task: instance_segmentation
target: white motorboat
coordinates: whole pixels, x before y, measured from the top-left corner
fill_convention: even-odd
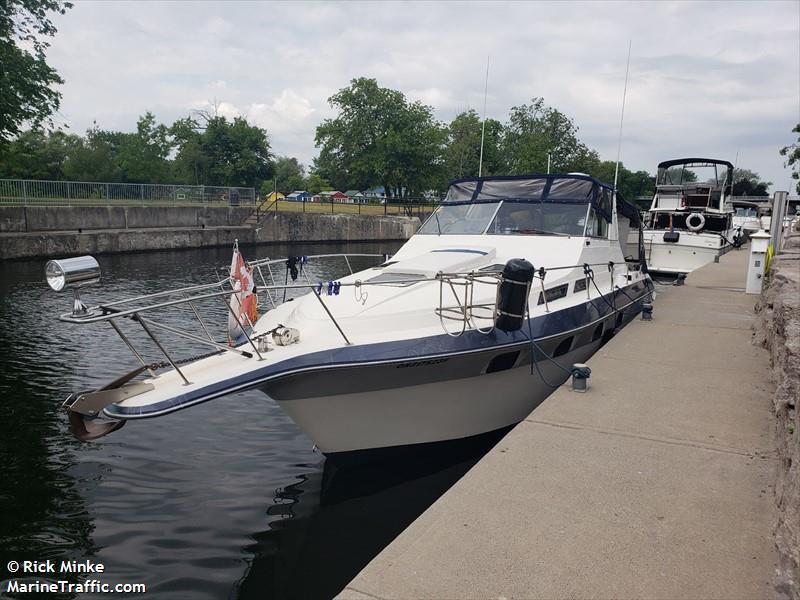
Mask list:
[[[742,236],[747,239],[754,233],[761,230],[761,221],[759,213],[760,204],[748,201],[734,199],[732,202],[732,207],[734,211],[732,224],[736,234]]]
[[[242,291],[234,279],[89,307],[76,297],[75,309],[60,319],[73,323],[109,322],[140,360],[142,367],[99,390],[72,394],[65,403],[75,433],[84,440],[99,437],[128,421],[166,415],[243,389],[258,388],[278,403],[326,455],[341,458],[356,456],[362,451],[397,450],[408,446],[458,440],[516,425],[573,373],[572,365],[583,362],[652,300],[652,284],[641,258],[625,260],[619,230],[640,229],[638,209],[614,198],[610,187],[588,176],[574,174],[471,178],[453,182],[442,205],[389,261],[334,281],[318,282],[306,277],[305,260],[255,260],[245,270],[262,278],[257,294],[275,306],[252,323],[236,311]],[[198,309],[202,303],[224,300],[241,325],[240,343],[229,346],[212,336]],[[48,276],[53,288],[95,280],[100,276],[91,257],[48,262]],[[141,327],[167,358],[162,372],[145,363],[120,325]],[[171,356],[163,337],[173,334],[216,349],[213,355],[182,363]],[[185,332],[156,319],[161,311],[189,303],[202,328]],[[278,284],[272,272],[284,266],[298,279]],[[290,302],[276,302],[287,287],[307,292]]]
[[[733,226],[731,198],[734,165],[727,161],[703,158],[685,158],[666,161],[659,164],[655,192],[651,206],[644,219],[643,238],[646,258],[649,270],[654,273],[687,274],[713,261],[717,257],[743,242],[743,237],[737,237]],[[629,248],[634,250],[639,242],[638,236],[632,234],[629,238]]]

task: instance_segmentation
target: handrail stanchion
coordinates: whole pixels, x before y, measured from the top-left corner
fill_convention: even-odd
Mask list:
[[[200,324],[207,336],[211,342],[215,342],[212,335],[211,335],[199,313],[196,308],[193,302],[187,298],[185,293],[182,293],[183,297],[186,298],[189,305],[192,310],[197,318]]]
[[[257,269],[262,280],[262,282],[266,290],[268,298],[269,298],[273,308],[277,308],[275,302],[269,289],[260,265],[256,265],[256,269]]]
[[[157,374],[152,370],[132,344],[124,334],[114,320],[110,318],[109,322],[110,324],[128,347],[139,361],[143,367],[145,367],[152,377],[157,377]]]
[[[353,345],[349,340],[328,308],[322,299],[320,293],[316,292],[318,291],[312,287],[310,288],[319,301],[322,306],[337,329],[344,339],[347,345]]]
[[[139,317],[138,313],[134,313],[133,320],[139,323],[147,334],[153,341],[164,355],[169,363],[185,382],[185,385],[190,385],[190,383],[161,343],[157,339],[143,320]]]

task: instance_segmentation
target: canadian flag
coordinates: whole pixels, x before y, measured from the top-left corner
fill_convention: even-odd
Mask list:
[[[239,250],[237,240],[234,245],[233,253],[230,270],[230,279],[234,292],[231,296],[230,303],[232,310],[228,317],[228,344],[233,347],[243,335],[245,327],[252,328],[258,318],[257,303],[257,296],[254,292],[255,288],[252,267],[248,266],[243,256]]]

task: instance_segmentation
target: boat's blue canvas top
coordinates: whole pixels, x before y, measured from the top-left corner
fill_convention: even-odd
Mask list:
[[[613,187],[588,175],[578,174],[532,174],[517,176],[496,176],[465,178],[452,181],[443,204],[487,203],[500,201],[527,202],[590,203],[609,223],[611,219]],[[617,211],[627,217],[638,226],[640,221],[638,208],[617,197]]]

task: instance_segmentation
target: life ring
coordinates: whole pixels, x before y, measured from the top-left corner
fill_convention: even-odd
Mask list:
[[[698,232],[704,228],[705,222],[705,218],[703,214],[695,212],[688,215],[685,222],[687,229],[693,232]],[[692,224],[692,219],[696,218],[700,220],[696,224]]]

